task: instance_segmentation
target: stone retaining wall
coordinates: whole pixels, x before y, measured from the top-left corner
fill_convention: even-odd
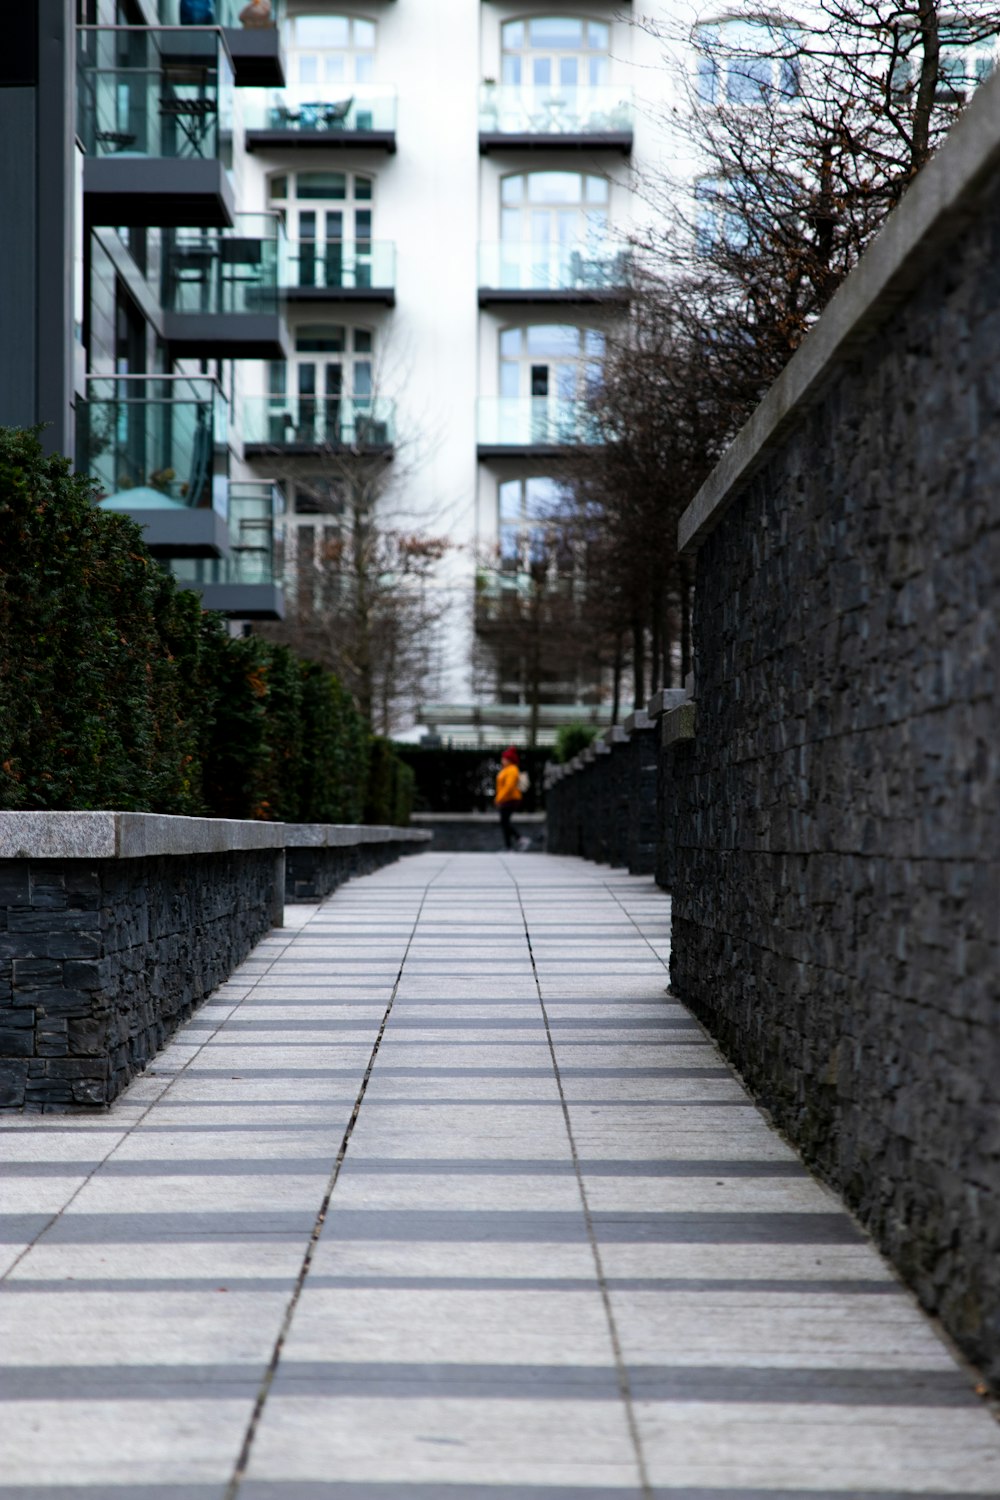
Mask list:
[[[282,923],[286,843],[293,868],[303,845],[340,858],[339,880],[421,846],[425,836],[406,829],[334,829],[112,813],[7,813],[0,813],[0,1108],[45,1111],[107,1106],[158,1051],[180,1023],[232,972],[271,927]],[[331,888],[328,868],[319,883]]]
[[[996,688],[1000,615],[1000,79],[983,89],[681,522],[682,544],[698,553],[695,616],[696,738],[668,772],[674,801],[672,987],[708,1027],[779,1124],[846,1197],[911,1284],[975,1362],[1000,1382],[1000,948],[1000,761]]]

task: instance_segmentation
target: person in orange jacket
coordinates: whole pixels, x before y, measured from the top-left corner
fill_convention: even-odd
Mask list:
[[[518,751],[511,745],[503,753],[501,759],[501,769],[496,778],[495,804],[499,810],[505,849],[509,851],[515,847],[523,851],[530,847],[530,839],[518,836],[512,821],[514,812],[522,804],[522,775],[520,771]]]

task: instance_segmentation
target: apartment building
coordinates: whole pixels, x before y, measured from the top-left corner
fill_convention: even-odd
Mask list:
[[[517,588],[536,519],[550,507],[566,450],[591,441],[583,389],[628,301],[627,235],[636,214],[635,175],[656,164],[664,145],[658,122],[666,81],[657,43],[633,22],[629,4],[506,0],[377,0],[355,7],[290,0],[282,26],[287,86],[258,94],[246,116],[243,192],[255,212],[278,211],[288,236],[287,319],[291,358],[241,365],[238,382],[247,425],[247,473],[277,465],[285,477],[289,588],[306,588],[339,524],[329,449],[344,444],[387,455],[386,507],[453,543],[439,570],[438,586],[448,603],[437,703],[423,708],[423,724],[452,736],[526,727],[523,684],[497,673],[472,685],[476,611],[502,588]],[[598,685],[572,681],[553,682],[543,716],[544,729],[598,708]]]
[[[657,122],[666,80],[658,48],[621,0],[357,0],[41,0],[36,17],[21,12],[0,74],[0,131],[36,138],[39,181],[0,160],[5,264],[23,268],[26,298],[8,277],[0,296],[4,348],[20,357],[0,359],[0,422],[49,422],[47,441],[100,482],[104,505],[139,518],[151,549],[235,624],[282,617],[336,528],[352,460],[383,465],[380,505],[406,525],[451,539],[434,585],[447,605],[428,725],[454,736],[523,730],[526,708],[516,680],[472,683],[476,593],[516,586],[535,520],[550,502],[566,450],[590,442],[583,389],[628,301],[626,238],[636,213],[635,179],[665,147]],[[542,730],[579,715],[580,681],[554,683]]]

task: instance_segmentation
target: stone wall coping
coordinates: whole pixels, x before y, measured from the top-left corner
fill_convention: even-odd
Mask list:
[[[623,722],[623,726],[627,735],[631,736],[638,731],[647,730],[654,727],[654,718],[646,710],[636,709],[626,716]]]
[[[629,736],[625,728],[621,725],[615,724],[604,731],[600,737],[606,747],[610,750],[614,745],[627,742]]]
[[[288,825],[276,822],[188,817],[113,811],[0,811],[0,859],[118,859],[219,853],[315,845],[332,847],[394,841],[424,841],[430,836],[418,829],[333,825]]]
[[[446,813],[413,813],[412,818],[413,823],[421,825],[442,825],[468,823],[493,825],[497,823],[498,814],[495,810],[491,812]],[[518,811],[517,816],[518,822],[545,822],[545,812],[536,812]],[[396,831],[402,833],[407,833],[422,840],[433,836],[422,827]]]
[[[679,741],[694,738],[696,725],[696,704],[688,701],[665,713],[661,722],[661,744],[665,748]]]
[[[313,847],[337,848],[389,842],[427,842],[432,837],[429,833],[419,828],[384,825],[345,825],[309,824],[299,825],[287,824],[282,826],[284,833],[283,845],[290,848]]]
[[[651,720],[658,718],[670,710],[679,706],[687,701],[690,696],[686,688],[671,688],[658,690],[648,701],[645,712]]]
[[[1000,75],[983,83],[936,153],[918,175],[790,361],[682,515],[678,527],[678,545],[685,554],[694,554],[777,444],[825,390],[845,360],[853,358],[913,288],[929,266],[964,229],[974,211],[977,194],[1000,161]]]

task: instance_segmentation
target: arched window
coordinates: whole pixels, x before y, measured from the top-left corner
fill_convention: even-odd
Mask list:
[[[531,324],[526,326],[506,328],[500,334],[500,398],[556,403],[571,403],[583,398],[590,383],[599,379],[605,344],[604,336],[600,331],[575,325]]]
[[[373,230],[372,222],[374,179],[366,174],[347,171],[303,171],[272,176],[269,183],[270,206],[284,212],[291,268],[298,287],[356,288],[372,286]]]
[[[525,20],[509,21],[502,27],[502,83],[523,88],[570,90],[603,86],[608,82],[610,27],[604,22],[569,16],[542,16]]]
[[[774,21],[752,21],[740,19],[725,19],[696,26],[694,36],[697,58],[698,94],[707,104],[758,105],[773,99],[792,99],[799,93],[801,44],[798,27]]]
[[[275,361],[269,364],[269,406],[272,441],[292,441],[311,445],[352,441],[359,419],[370,416],[373,391],[373,330],[330,323],[299,324],[294,333],[294,356],[289,362]],[[278,419],[292,432],[281,438],[272,435]]]
[[[334,87],[372,82],[374,75],[376,25],[374,21],[343,15],[303,14],[287,21],[288,48],[292,57],[291,84],[303,87],[328,85]]]
[[[605,237],[608,217],[609,186],[607,179],[596,174],[561,171],[536,171],[506,176],[501,181],[501,238],[505,243],[528,242],[537,245],[569,246]]]
[[[501,572],[523,573],[540,564],[549,561],[560,552],[560,517],[567,508],[570,497],[565,486],[551,476],[535,476],[502,482],[498,489],[498,539]]]

